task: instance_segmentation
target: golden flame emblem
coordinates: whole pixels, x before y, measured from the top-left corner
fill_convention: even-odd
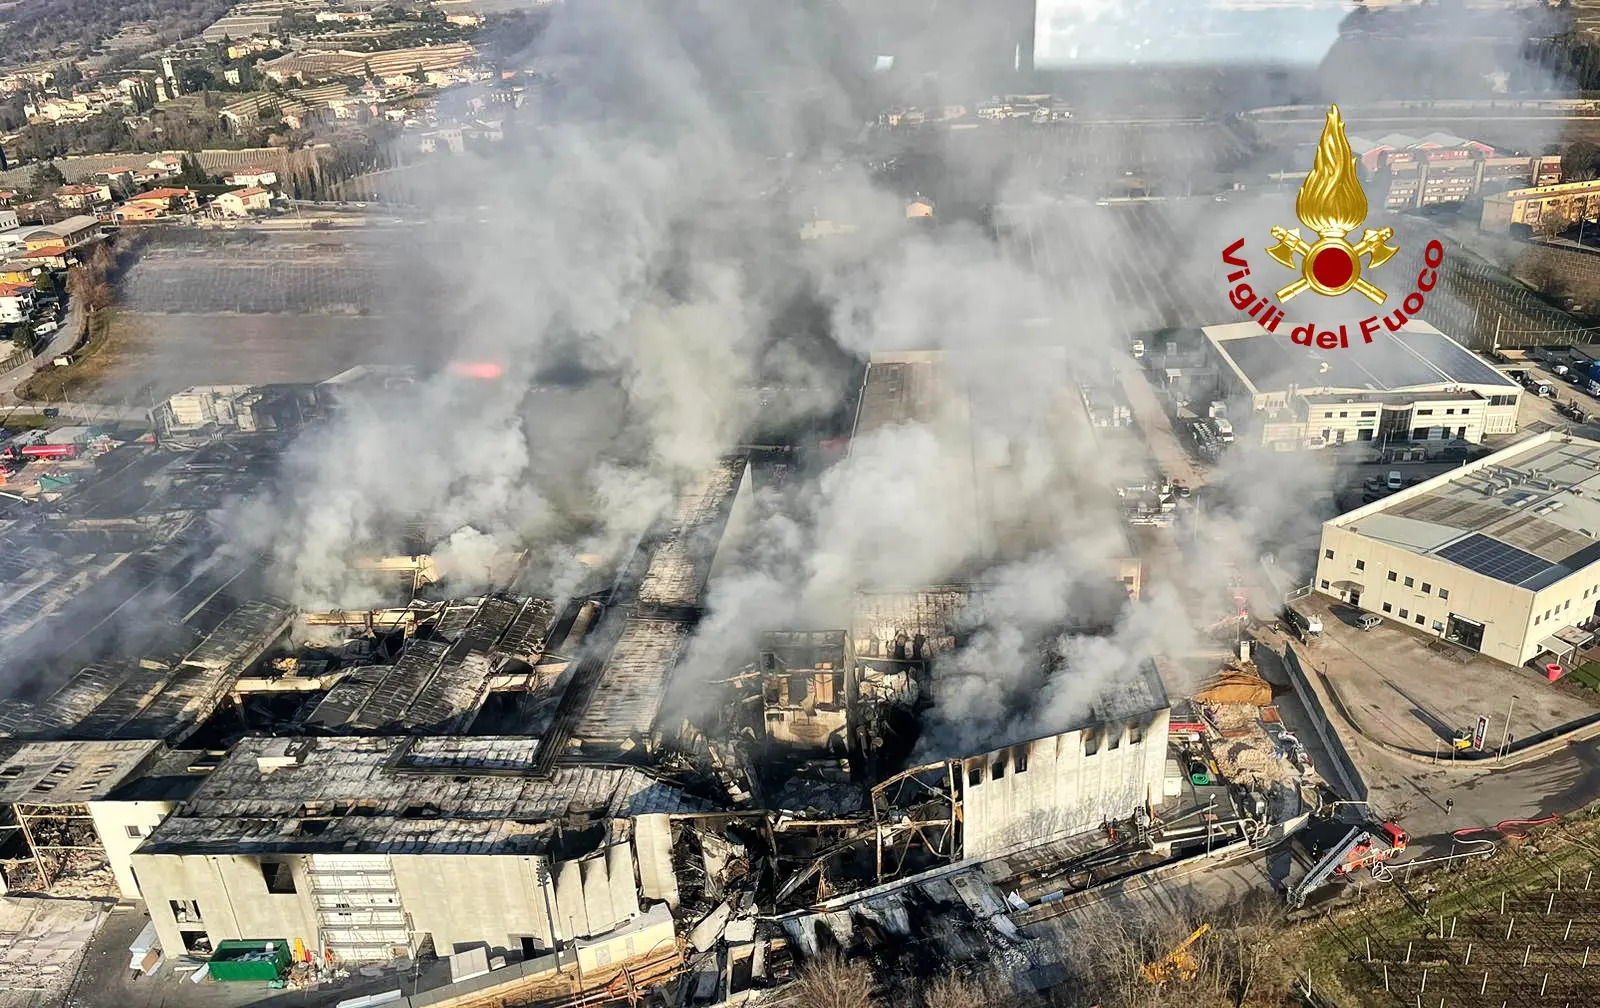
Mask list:
[[[1365,229],[1362,239],[1352,246],[1346,236],[1365,220],[1369,208],[1356,171],[1356,164],[1337,105],[1331,105],[1317,148],[1314,163],[1296,198],[1296,215],[1304,226],[1319,237],[1315,244],[1302,240],[1299,230],[1274,226],[1270,233],[1279,243],[1265,251],[1284,267],[1299,270],[1302,277],[1276,292],[1278,300],[1285,301],[1308,289],[1332,297],[1354,289],[1380,305],[1386,300],[1386,293],[1361,277],[1363,256],[1369,256],[1368,269],[1376,269],[1398,252],[1398,248],[1387,244],[1393,236],[1393,228]]]

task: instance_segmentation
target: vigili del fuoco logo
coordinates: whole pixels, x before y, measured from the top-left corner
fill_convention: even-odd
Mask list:
[[[1275,263],[1301,274],[1268,297],[1259,295],[1247,280],[1252,268],[1240,254],[1247,240],[1237,239],[1222,252],[1222,262],[1233,269],[1226,280],[1235,286],[1227,293],[1230,304],[1275,333],[1286,315],[1280,305],[1307,291],[1333,298],[1354,290],[1379,306],[1389,301],[1387,292],[1363,276],[1363,258],[1366,272],[1376,271],[1398,252],[1392,227],[1364,228],[1361,239],[1352,244],[1348,238],[1368,217],[1368,201],[1356,171],[1356,163],[1337,104],[1331,106],[1319,141],[1312,169],[1301,186],[1295,204],[1296,215],[1315,240],[1303,239],[1299,228],[1272,227],[1270,234],[1278,243],[1264,250]],[[1441,242],[1431,239],[1424,248],[1424,267],[1398,309],[1358,321],[1361,339],[1370,344],[1381,326],[1394,333],[1424,308],[1425,294],[1436,286],[1444,251]],[[1292,327],[1289,335],[1296,344],[1323,349],[1349,348],[1350,342],[1347,324],[1321,327],[1309,321]]]

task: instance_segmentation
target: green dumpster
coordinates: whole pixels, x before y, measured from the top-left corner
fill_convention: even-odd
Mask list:
[[[248,939],[244,940],[227,940],[220,942],[209,962],[208,972],[211,979],[222,982],[253,981],[279,981],[290,972],[292,956],[289,942],[285,939]]]

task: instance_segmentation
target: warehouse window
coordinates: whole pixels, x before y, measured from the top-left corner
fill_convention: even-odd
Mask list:
[[[1425,619],[1424,615],[1420,613],[1417,613],[1413,621],[1418,625],[1424,625]]]
[[[1464,416],[1470,414],[1470,408],[1462,408],[1460,412]]]
[[[1386,602],[1382,604],[1382,611],[1385,613],[1392,613],[1392,607],[1391,603]]]
[[[1083,731],[1082,736],[1084,752],[1084,756],[1092,756],[1098,753],[1100,745],[1100,733],[1098,728],[1088,728]]]
[[[1320,581],[1320,588],[1324,590],[1329,589],[1329,580],[1324,579]]]
[[[139,838],[143,836],[142,828],[136,825],[129,825],[125,827],[126,835],[130,838]]]
[[[1441,587],[1438,593],[1438,597],[1442,600],[1448,600],[1449,596],[1449,590]]]
[[[1325,558],[1329,560],[1334,559],[1335,554],[1333,549],[1325,549]]]
[[[1408,588],[1414,587],[1415,582],[1413,577],[1409,576],[1404,577],[1404,586]]]
[[[1020,774],[1028,769],[1028,761],[1030,745],[1026,742],[1013,747],[1012,754],[1016,772]]]
[[[1420,416],[1431,416],[1434,410],[1430,409],[1419,409],[1415,411],[1415,415]]]
[[[1363,411],[1359,414],[1363,418],[1371,418],[1376,416],[1376,411]]]
[[[1355,569],[1358,571],[1365,571],[1365,564],[1364,560],[1359,560],[1359,559],[1355,561]]]
[[[267,891],[273,894],[294,894],[296,890],[291,864],[279,861],[263,860],[260,865]]]
[[[991,773],[991,780],[998,781],[1004,779],[1006,772],[1006,761],[1004,755],[1002,755],[994,761]]]
[[[1398,576],[1396,571],[1389,571],[1388,574],[1388,580],[1392,582],[1397,581]]]
[[[1143,723],[1135,721],[1129,723],[1129,738],[1130,744],[1140,744],[1144,739],[1144,735],[1145,727]]]
[[[1454,415],[1457,411],[1453,408],[1446,408],[1446,415]]]
[[[1348,418],[1348,411],[1340,411],[1338,415],[1341,418]]]
[[[969,765],[968,774],[968,780],[969,786],[980,786],[983,782],[983,763],[975,761]]]
[[[1421,590],[1423,594],[1431,594],[1431,584],[1427,582],[1423,582],[1421,586]]]
[[[1398,612],[1399,618],[1403,620],[1409,617],[1408,610],[1404,608],[1400,608]]]
[[[1541,622],[1542,618],[1539,614],[1535,614],[1533,620],[1533,624],[1537,625]]]

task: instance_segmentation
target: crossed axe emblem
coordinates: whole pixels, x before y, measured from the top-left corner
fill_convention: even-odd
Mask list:
[[[1337,295],[1354,288],[1375,303],[1383,304],[1387,293],[1361,277],[1361,257],[1369,256],[1368,269],[1377,268],[1397,253],[1399,249],[1386,243],[1393,237],[1393,228],[1365,229],[1362,239],[1354,245],[1349,244],[1342,234],[1325,232],[1315,244],[1309,244],[1300,237],[1299,230],[1273,226],[1270,233],[1280,244],[1266,250],[1270,257],[1288,269],[1300,269],[1302,276],[1275,293],[1279,302],[1286,301],[1310,288],[1327,295]]]

